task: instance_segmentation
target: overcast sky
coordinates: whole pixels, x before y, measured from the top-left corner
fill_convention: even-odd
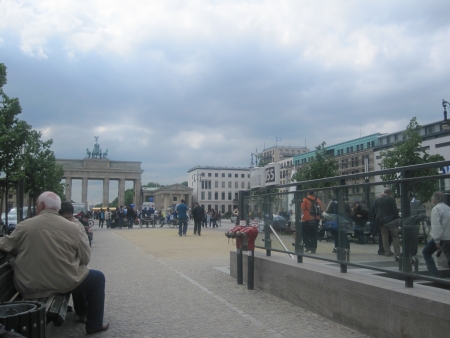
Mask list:
[[[450,100],[450,2],[442,0],[414,1],[265,0],[210,1],[102,0],[0,0],[0,61],[8,67],[8,83],[4,88],[9,97],[19,97],[23,111],[20,117],[54,141],[53,150],[58,158],[80,159],[86,156],[86,148],[93,148],[96,135],[103,150],[108,149],[110,160],[142,161],[143,182],[156,181],[162,184],[180,183],[187,180],[187,170],[197,165],[232,166],[249,166],[251,152],[275,145],[276,137],[281,137],[280,145],[306,146],[312,149],[323,141],[330,145],[378,132],[389,133],[405,128],[411,118],[417,116],[420,125],[443,119],[442,99]],[[89,199],[97,203],[101,201],[100,185],[90,181]]]

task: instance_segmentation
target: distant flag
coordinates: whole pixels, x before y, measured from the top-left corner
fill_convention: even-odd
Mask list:
[[[281,137],[276,137],[276,142],[281,141]]]

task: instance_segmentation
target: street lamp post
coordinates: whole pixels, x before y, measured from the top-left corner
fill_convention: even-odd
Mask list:
[[[197,182],[197,193],[196,202],[199,202],[199,194],[198,183],[202,181],[201,176],[202,178],[201,174],[200,174],[196,173],[198,174],[193,174],[193,183]]]
[[[250,167],[253,168],[254,166],[258,166],[258,155],[259,155],[257,151],[257,150],[256,148],[255,153],[251,153],[251,160]],[[255,158],[255,165],[253,162],[253,155]]]
[[[441,124],[443,130],[449,130],[450,128],[450,123],[448,119],[447,118],[447,107],[450,107],[450,103],[446,101],[443,98],[442,105],[444,109],[444,120]]]

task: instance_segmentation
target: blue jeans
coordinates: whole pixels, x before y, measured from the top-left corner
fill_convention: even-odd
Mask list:
[[[422,251],[427,268],[430,273],[432,277],[438,277],[439,273],[434,260],[432,256],[435,251],[437,251],[437,248],[434,239],[431,239],[427,244]]]
[[[100,328],[103,324],[103,323],[105,292],[105,276],[101,271],[95,270],[89,270],[88,274],[81,284],[71,291],[74,302],[74,304],[80,304],[83,309],[82,302],[85,302],[85,308],[87,309],[86,318],[87,316],[86,328],[93,329]],[[78,313],[77,313],[79,315],[83,315]]]
[[[181,236],[183,234],[185,235],[187,231],[187,219],[179,219],[179,235]]]

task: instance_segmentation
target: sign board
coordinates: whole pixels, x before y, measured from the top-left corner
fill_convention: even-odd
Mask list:
[[[264,167],[265,171],[265,186],[267,186],[278,185],[280,180],[280,165],[277,163],[272,163]]]

